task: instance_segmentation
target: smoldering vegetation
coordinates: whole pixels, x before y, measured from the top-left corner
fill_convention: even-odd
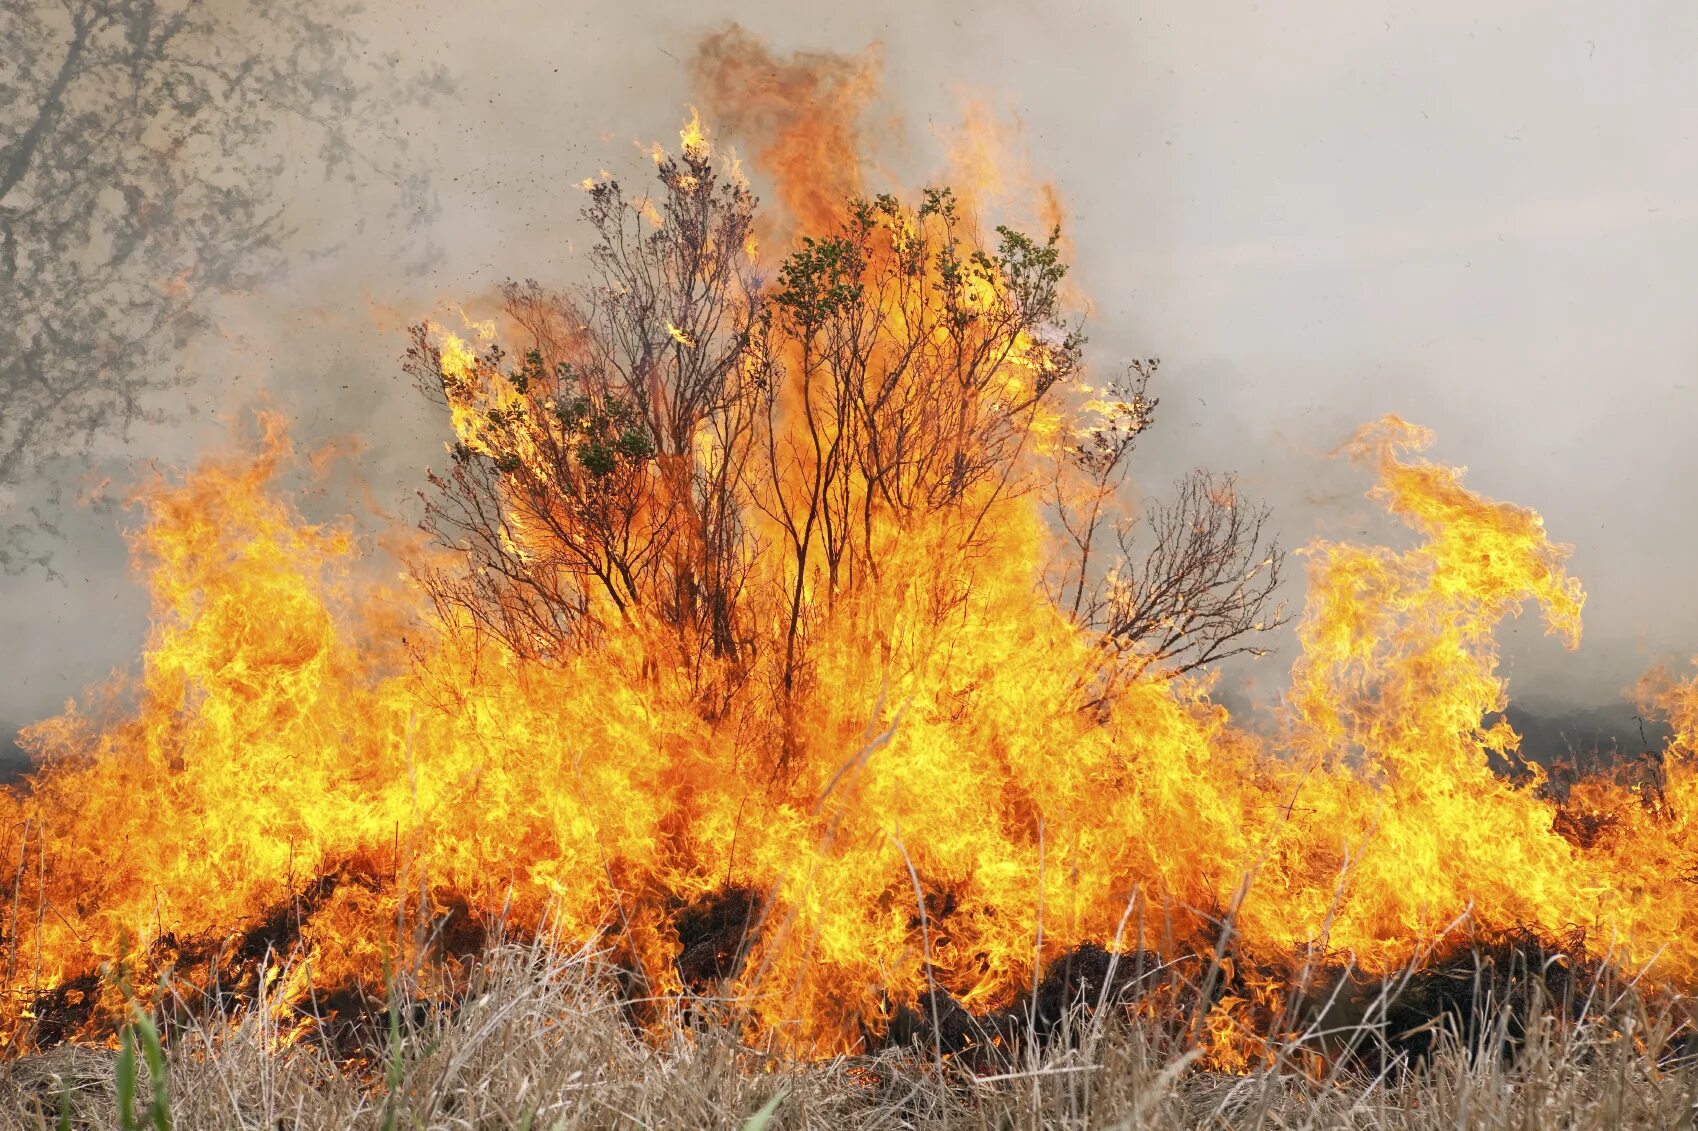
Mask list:
[[[349,983],[291,999],[286,988],[303,976],[301,914],[342,888],[377,889],[393,878],[352,866],[317,882],[235,939],[160,939],[148,964],[172,970],[156,988],[130,989],[120,968],[57,985],[29,1003],[31,1055],[0,1063],[0,1116],[16,1127],[126,1128],[201,1127],[261,1128],[892,1127],[1355,1128],[1688,1127],[1698,1106],[1698,1035],[1688,999],[1649,985],[1578,931],[1554,938],[1527,929],[1487,931],[1460,919],[1405,969],[1370,975],[1335,953],[1271,960],[1241,949],[1229,914],[1212,948],[1162,953],[1136,945],[1082,945],[1050,958],[1012,1003],[977,1012],[939,987],[868,1022],[854,1054],[799,1060],[750,1026],[749,956],[758,950],[766,901],[758,890],[733,886],[673,910],[680,992],[657,993],[613,933],[583,944],[560,936],[519,938],[450,898],[448,912],[408,927],[416,962],[376,984]],[[116,983],[128,1001],[128,1019],[96,1017]],[[76,1039],[91,1026],[118,1033],[116,1050]],[[935,907],[937,929],[947,930],[948,907]]]

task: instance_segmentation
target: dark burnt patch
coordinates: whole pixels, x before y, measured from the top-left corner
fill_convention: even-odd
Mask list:
[[[433,893],[436,915],[429,932],[428,954],[438,960],[451,960],[462,963],[476,958],[487,951],[492,935],[492,926],[473,907],[463,893],[440,886]]]
[[[1381,1004],[1368,1013],[1383,1016],[1383,1040],[1363,1043],[1355,1052],[1378,1070],[1394,1059],[1417,1065],[1427,1061],[1447,1034],[1473,1053],[1494,1051],[1510,1056],[1522,1046],[1530,1025],[1538,1015],[1551,1015],[1577,1022],[1595,996],[1592,990],[1613,976],[1604,963],[1588,954],[1580,932],[1552,939],[1523,928],[1478,935],[1441,952],[1419,969],[1367,988]]]
[[[1163,967],[1159,957],[1146,952],[1113,953],[1096,944],[1086,943],[1056,958],[1046,968],[1034,994],[1030,994],[1010,1010],[1014,1020],[1023,1023],[1041,1041],[1047,1042],[1060,1034],[1071,1016],[1081,1012],[1087,1015],[1100,1008],[1124,1006],[1140,995]]]
[[[37,1047],[52,1048],[74,1039],[85,1031],[94,1019],[99,1006],[103,987],[99,973],[91,972],[70,980],[58,986],[35,995],[32,1010],[34,1017],[30,1039]]]
[[[868,1047],[918,1047],[930,1050],[935,1043],[944,1055],[954,1057],[966,1056],[975,1064],[1003,1043],[995,1016],[981,1018],[973,1015],[942,987],[933,987],[924,992],[914,1004],[897,1007],[883,1033],[863,1032],[863,1040]]]
[[[727,886],[679,908],[671,918],[681,945],[676,967],[684,986],[695,993],[705,993],[718,984],[739,975],[758,926],[760,901],[757,891],[749,886]]]

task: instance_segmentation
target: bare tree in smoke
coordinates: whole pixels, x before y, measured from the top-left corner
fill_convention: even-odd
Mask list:
[[[1170,500],[1151,500],[1140,521],[1122,524],[1114,531],[1121,558],[1092,607],[1090,617],[1110,646],[1121,652],[1137,653],[1140,669],[1154,667],[1168,673],[1185,673],[1234,656],[1266,654],[1257,642],[1261,633],[1287,623],[1286,607],[1274,599],[1282,578],[1284,553],[1266,529],[1269,510],[1241,499],[1233,476],[1194,471],[1179,481]]]
[[[123,435],[135,422],[169,417],[156,395],[181,381],[168,363],[169,352],[203,327],[202,298],[250,287],[283,265],[281,241],[290,231],[279,186],[301,138],[312,139],[325,175],[376,175],[403,186],[406,207],[423,207],[426,183],[395,168],[393,140],[358,138],[356,131],[387,99],[425,97],[446,87],[440,72],[404,76],[393,59],[372,66],[362,42],[347,30],[357,9],[331,0],[238,0],[216,5],[194,0],[28,0],[0,6],[0,308],[0,497],[8,499],[33,466],[85,450],[101,436]],[[0,501],[0,569],[12,571],[48,561],[37,534],[52,521],[44,510],[21,517]]]
[[[1158,402],[1146,393],[1160,362],[1139,360],[1094,405],[1098,423],[1082,431],[1058,465],[1051,505],[1072,552],[1062,559],[1050,586],[1053,597],[1076,621],[1095,630],[1102,645],[1134,674],[1181,675],[1235,656],[1264,654],[1261,635],[1288,622],[1289,614],[1276,597],[1283,575],[1284,553],[1267,528],[1269,510],[1242,499],[1233,476],[1194,471],[1181,479],[1168,500],[1147,500],[1141,515],[1117,518],[1112,503],[1126,480],[1128,458],[1153,419]]]

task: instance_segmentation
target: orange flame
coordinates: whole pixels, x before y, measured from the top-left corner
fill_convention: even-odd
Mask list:
[[[396,962],[451,974],[486,929],[604,940],[655,994],[718,977],[747,1005],[753,1028],[800,1052],[853,1050],[937,985],[974,1013],[1010,1006],[1043,962],[1089,943],[1180,956],[1212,952],[1230,926],[1231,957],[1276,972],[1324,952],[1385,972],[1417,956],[1464,915],[1479,929],[1573,930],[1683,985],[1698,975],[1686,824],[1697,800],[1698,680],[1647,685],[1679,732],[1653,789],[1587,781],[1559,805],[1530,766],[1517,783],[1489,765],[1517,757],[1517,735],[1485,721],[1507,703],[1492,630],[1531,602],[1569,646],[1578,644],[1583,593],[1535,513],[1469,492],[1460,471],[1413,457],[1431,437],[1395,418],[1363,428],[1343,451],[1377,476],[1373,496],[1416,537],[1405,551],[1321,542],[1309,547],[1309,589],[1283,733],[1270,741],[1241,728],[1191,679],[1115,681],[1085,710],[1080,689],[1100,685],[1101,643],[1041,595],[1052,535],[1031,479],[1068,428],[1059,410],[1011,411],[1059,373],[1055,345],[1024,334],[984,384],[934,406],[955,432],[1006,446],[1006,479],[958,487],[945,504],[898,513],[852,476],[845,505],[869,517],[842,570],[785,557],[786,505],[822,482],[799,453],[811,427],[806,357],[782,356],[786,384],[747,538],[731,548],[757,628],[799,622],[815,667],[795,684],[768,651],[745,668],[697,650],[613,584],[584,597],[594,641],[569,650],[481,633],[467,607],[366,579],[349,530],[303,522],[274,480],[292,461],[281,420],[262,415],[258,446],[139,493],[145,520],[132,545],[153,592],[154,624],[138,677],[25,733],[42,766],[23,789],[0,794],[15,873],[5,951],[15,1019],[66,989],[96,996],[88,1032],[116,1014],[115,978],[89,982],[101,963],[125,963],[142,986],[167,969],[204,990],[275,940],[298,943],[302,959],[274,996],[287,1007],[319,990],[374,982]],[[803,230],[843,220],[842,193],[858,183],[852,113],[869,97],[869,65],[780,66],[731,31],[708,42],[698,63],[713,105],[731,97],[774,129],[764,160]],[[446,330],[432,338],[454,443],[497,468],[501,551],[544,566],[598,502],[527,494],[569,442],[562,423],[534,410],[550,378],[540,361],[522,381],[493,361]],[[890,319],[914,341],[932,344],[1015,301],[987,261],[968,256],[892,303]],[[733,440],[703,429],[629,466],[633,526],[700,521],[687,485],[739,455]],[[1222,1066],[1250,1062],[1256,1018],[1276,1012],[1288,982],[1245,973],[1203,1026]],[[717,900],[749,926],[750,953],[685,953],[679,922]],[[871,256],[899,257],[945,219],[892,206],[872,218]],[[712,349],[711,332],[667,322],[661,348],[693,358]],[[1581,842],[1563,830],[1564,805],[1608,816],[1615,832]],[[696,118],[680,135],[686,158],[705,171],[707,136]],[[919,492],[925,471],[892,471],[891,492]]]
[[[1027,500],[1001,509],[981,552],[938,581],[940,543],[924,532],[893,554],[860,622],[826,622],[815,645],[823,659],[793,780],[774,782],[758,747],[772,705],[750,704],[745,718],[707,722],[683,679],[653,668],[653,630],[636,623],[558,668],[479,644],[451,616],[403,626],[392,595],[349,583],[354,542],[345,531],[303,524],[267,486],[288,453],[278,420],[266,417],[259,456],[214,460],[178,485],[151,486],[136,547],[154,588],[155,628],[125,717],[106,724],[75,710],[26,732],[44,766],[23,794],[5,794],[18,881],[10,966],[14,988],[66,985],[101,960],[181,953],[191,939],[231,946],[269,912],[329,886],[300,912],[300,937],[320,985],[375,977],[409,942],[394,935],[397,910],[609,938],[632,949],[654,989],[680,989],[672,908],[734,885],[771,900],[759,947],[738,976],[762,1024],[802,1049],[846,1049],[934,979],[971,1009],[1009,1004],[1042,954],[1116,939],[1162,950],[1207,940],[1246,873],[1254,877],[1235,914],[1244,952],[1288,959],[1316,946],[1351,953],[1370,971],[1396,967],[1464,912],[1482,926],[1586,927],[1674,978],[1690,979],[1694,958],[1684,883],[1665,866],[1684,857],[1684,822],[1661,822],[1630,795],[1593,785],[1593,803],[1627,815],[1636,831],[1583,852],[1553,829],[1554,806],[1488,770],[1486,751],[1513,752],[1515,736],[1480,719],[1504,703],[1489,628],[1523,601],[1538,601],[1555,631],[1577,634],[1580,593],[1531,512],[1478,498],[1449,470],[1397,454],[1423,435],[1394,419],[1363,431],[1349,449],[1379,470],[1378,495],[1424,537],[1407,552],[1317,544],[1287,740],[1293,756],[1264,749],[1191,684],[1139,682],[1120,690],[1104,717],[1070,705],[1092,644],[1033,592],[1043,539],[1041,517]],[[1667,793],[1676,812],[1690,812],[1693,683],[1664,689],[1683,736]],[[1167,922],[1163,939],[1122,936],[1131,901]],[[926,595],[954,586],[966,594],[941,632]],[[415,665],[397,652],[402,635],[430,642]],[[1230,1008],[1209,1024],[1225,1033],[1238,1024]],[[922,933],[914,877],[931,917]]]
[[[859,60],[812,52],[781,61],[744,28],[733,26],[703,38],[691,62],[693,82],[716,121],[729,133],[760,138],[759,163],[774,180],[780,202],[791,220],[807,231],[824,231],[840,217],[846,199],[862,190],[861,115],[876,94],[880,67],[879,52],[871,49]]]

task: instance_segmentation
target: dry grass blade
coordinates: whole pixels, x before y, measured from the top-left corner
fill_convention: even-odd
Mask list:
[[[647,1036],[632,1028],[606,959],[594,951],[505,943],[487,956],[459,1007],[398,1027],[393,1091],[376,1072],[330,1061],[318,1041],[281,1039],[275,1021],[260,1012],[206,1019],[171,1031],[161,1059],[139,1046],[123,1071],[112,1051],[64,1048],[0,1066],[0,1125],[23,1128],[122,1129],[121,1092],[177,1127],[285,1131],[403,1128],[443,1131],[485,1128],[561,1131],[612,1126],[770,1131],[795,1128],[1234,1128],[1348,1128],[1360,1131],[1437,1131],[1441,1128],[1656,1129],[1693,1126],[1698,1083],[1679,1002],[1660,1009],[1632,994],[1574,1016],[1543,1002],[1537,1014],[1518,1014],[1505,1002],[1466,1039],[1453,1019],[1434,1022],[1432,1051],[1420,1065],[1365,1070],[1347,1057],[1319,1078],[1283,1070],[1316,1035],[1312,1026],[1273,1058],[1274,1066],[1242,1074],[1213,1072],[1180,1023],[1159,1024],[1132,1011],[1092,1009],[1086,1000],[1057,1032],[1077,1034],[1089,1043],[1033,1045],[1019,1069],[975,1076],[958,1066],[939,1074],[936,1049],[919,1047],[815,1062],[783,1061],[747,1045],[729,1021],[673,1014]],[[1373,1049],[1373,1034],[1363,1033],[1353,1047]],[[396,1001],[396,1015],[411,1015],[409,1002]]]

